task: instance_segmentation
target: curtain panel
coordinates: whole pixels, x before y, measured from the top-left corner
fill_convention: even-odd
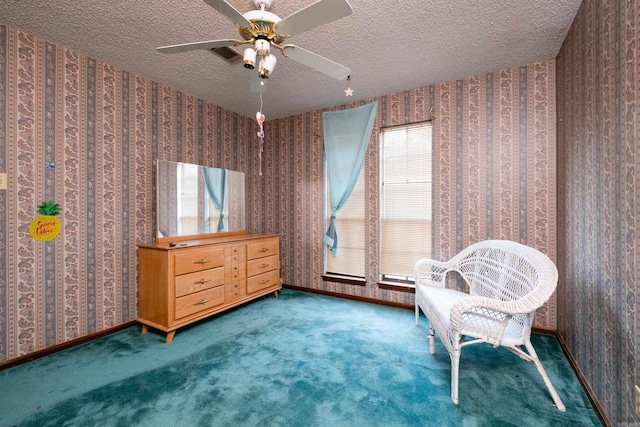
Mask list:
[[[346,110],[330,111],[323,112],[323,133],[325,157],[330,197],[331,213],[328,229],[323,239],[335,256],[337,251],[338,243],[335,220],[338,211],[348,199],[356,183],[364,161],[377,111],[378,101]]]

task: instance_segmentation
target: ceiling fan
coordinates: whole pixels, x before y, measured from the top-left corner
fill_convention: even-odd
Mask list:
[[[252,46],[245,49],[243,57],[244,67],[250,69],[258,68],[257,76],[264,80],[270,77],[278,61],[271,51],[277,49],[284,56],[300,63],[337,80],[343,80],[349,77],[351,72],[349,68],[309,51],[292,44],[283,44],[290,36],[295,35],[351,14],[353,10],[347,0],[320,0],[283,19],[272,13],[267,11],[273,4],[273,0],[252,0],[257,9],[242,14],[225,0],[203,0],[208,4],[235,23],[243,40],[228,39],[205,41],[158,47],[158,51],[168,54],[203,49],[214,50],[218,48],[252,44]]]

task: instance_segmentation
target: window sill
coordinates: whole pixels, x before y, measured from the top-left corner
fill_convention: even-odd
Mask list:
[[[334,274],[330,273],[322,274],[322,279],[325,281],[331,282],[348,284],[360,286],[366,286],[367,283],[365,278],[361,277],[342,275]]]
[[[412,284],[406,283],[386,281],[382,281],[377,283],[378,287],[381,289],[403,292],[408,293],[415,293],[415,284],[411,283]]]

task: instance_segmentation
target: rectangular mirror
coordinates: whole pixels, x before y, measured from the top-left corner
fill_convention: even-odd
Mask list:
[[[234,171],[185,163],[157,160],[157,238],[192,236],[232,232],[240,232],[245,230],[245,178],[243,172]]]

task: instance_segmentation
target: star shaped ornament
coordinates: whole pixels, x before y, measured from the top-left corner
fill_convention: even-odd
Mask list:
[[[353,88],[352,90],[349,86],[344,92],[345,92],[346,96],[353,96]]]

